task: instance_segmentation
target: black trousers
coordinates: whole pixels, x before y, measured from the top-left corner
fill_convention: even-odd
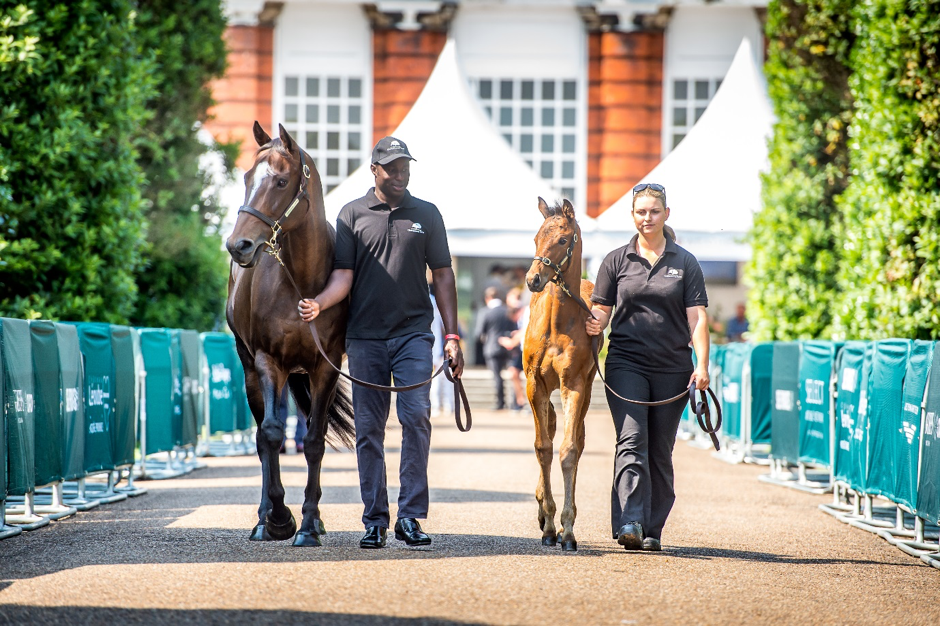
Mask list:
[[[510,352],[503,352],[492,355],[486,355],[486,363],[488,368],[492,372],[494,379],[494,389],[496,397],[495,409],[499,410],[505,408],[505,385],[501,373],[509,365],[510,356]]]
[[[607,397],[617,435],[614,468],[611,507],[612,534],[616,538],[621,525],[631,522],[640,522],[645,536],[660,539],[664,525],[675,501],[674,478],[672,455],[679,423],[686,403],[681,401],[658,407],[646,407],[625,402],[607,391]],[[641,401],[656,401],[669,398],[688,388],[692,370],[678,374],[649,373],[641,374],[623,365],[607,361],[606,378],[609,385],[624,397]]]

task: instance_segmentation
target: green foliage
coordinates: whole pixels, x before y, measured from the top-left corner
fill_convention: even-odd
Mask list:
[[[846,132],[852,117],[848,62],[853,40],[850,21],[851,0],[774,0],[769,4],[767,21],[768,57],[765,68],[770,96],[778,119],[770,145],[770,170],[763,178],[763,210],[756,216],[751,236],[753,256],[746,269],[746,279],[751,286],[748,305],[752,333],[757,340],[784,340],[820,337],[830,325],[838,254],[834,228],[839,220],[834,201],[847,185],[848,153]]]
[[[141,54],[136,37],[135,15],[130,1],[78,0],[66,3],[43,0],[30,0],[29,6],[0,3],[0,314],[14,317],[127,322],[136,298],[135,274],[141,263],[142,229],[142,177],[133,140],[149,116],[144,103],[152,96],[151,65]]]
[[[201,163],[208,152],[224,162],[226,175],[230,175],[237,150],[236,144],[208,148],[196,135],[212,103],[209,81],[222,75],[225,69],[224,18],[219,0],[194,0],[184,3],[168,0],[138,0],[138,36],[144,49],[152,51],[155,61],[153,76],[158,94],[148,104],[154,115],[143,129],[139,140],[140,162],[147,179],[144,195],[149,205],[146,212],[149,224],[146,268],[137,277],[140,295],[133,318],[136,324],[144,326],[165,326],[211,330],[222,325],[227,279],[228,257],[221,248],[220,225],[225,212],[216,196],[204,194],[214,183]]]
[[[835,335],[871,339],[893,336],[930,339],[940,338],[940,223],[940,54],[940,3],[936,0],[871,0],[854,8],[859,40],[853,53],[851,85],[857,101],[855,120],[851,128],[852,183],[840,201],[845,224],[840,234],[845,249],[838,275],[840,292],[834,327]]]

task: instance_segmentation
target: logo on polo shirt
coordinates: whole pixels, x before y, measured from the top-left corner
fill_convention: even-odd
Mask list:
[[[412,224],[412,225],[408,230],[408,232],[419,233],[424,234],[425,232],[422,228],[421,224],[417,222],[416,222]]]
[[[668,268],[665,274],[665,278],[682,279],[682,271],[676,268]]]

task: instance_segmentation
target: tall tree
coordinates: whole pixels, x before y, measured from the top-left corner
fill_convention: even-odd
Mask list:
[[[49,0],[30,0],[28,6],[0,3],[0,314],[17,317],[126,322],[133,310],[136,296],[135,276],[140,264],[143,241],[141,187],[143,180],[134,143],[138,130],[149,118],[144,104],[152,94],[151,64],[140,52],[132,3],[120,0],[82,0],[66,3]]]
[[[221,250],[220,224],[226,210],[212,190],[214,182],[206,165],[208,159],[222,159],[227,176],[231,176],[237,145],[205,145],[198,133],[212,103],[208,82],[224,73],[226,54],[223,36],[226,23],[219,0],[194,0],[182,3],[171,0],[137,0],[139,35],[143,48],[152,51],[155,61],[154,78],[157,94],[148,104],[153,113],[139,139],[140,160],[147,182],[143,192],[148,204],[146,214],[149,223],[146,265],[137,278],[140,294],[133,317],[138,325],[179,327],[209,330],[222,325],[227,275],[227,255]]]
[[[847,129],[852,118],[852,99],[849,88],[849,57],[854,38],[851,21],[852,0],[772,0],[767,15],[768,58],[765,67],[770,97],[778,120],[770,144],[770,170],[763,178],[763,210],[756,216],[751,236],[753,256],[746,269],[746,279],[750,285],[748,308],[752,331],[759,340],[811,338],[827,334],[831,321],[839,251],[835,233],[839,222],[836,200],[848,184],[848,161]]]
[[[840,201],[845,224],[842,234],[844,251],[838,273],[839,296],[836,309],[836,336],[871,339],[893,336],[924,339],[940,337],[940,187],[940,0],[868,0],[853,9],[860,37],[853,53],[851,86],[856,100],[856,115],[851,131],[853,181]]]

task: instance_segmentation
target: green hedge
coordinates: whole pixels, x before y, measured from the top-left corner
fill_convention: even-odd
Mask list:
[[[32,0],[27,7],[0,8],[0,226],[0,313],[5,316],[127,322],[136,298],[135,275],[140,265],[143,240],[141,187],[143,182],[134,141],[149,115],[144,104],[152,96],[151,63],[140,53],[131,1],[76,0],[70,3]]]
[[[893,336],[930,339],[940,338],[940,175],[940,2],[875,0],[857,5],[853,13],[859,35],[852,58],[853,73],[851,83],[858,109],[851,129],[852,181],[840,204],[845,223],[839,234],[845,249],[838,274],[840,294],[836,307],[835,336],[871,339]]]
[[[830,325],[839,251],[833,230],[838,218],[834,201],[847,185],[848,155],[846,132],[852,117],[848,62],[853,38],[850,21],[851,0],[774,0],[769,4],[767,16],[768,56],[765,68],[769,92],[778,121],[770,145],[770,172],[763,177],[763,210],[756,215],[751,237],[753,256],[746,268],[746,280],[750,286],[748,309],[752,333],[757,340],[787,340],[822,336]]]

